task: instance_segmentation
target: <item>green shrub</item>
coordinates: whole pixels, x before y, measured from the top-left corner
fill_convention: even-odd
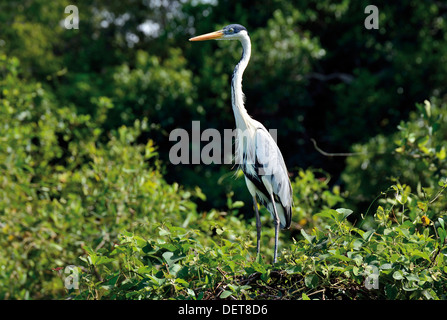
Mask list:
[[[445,299],[445,290],[447,289],[445,260],[446,248],[446,232],[443,218],[423,224],[406,216],[401,223],[388,218],[393,209],[380,208],[374,216],[377,228],[366,231],[352,226],[346,219],[353,211],[346,209],[326,209],[316,215],[326,222],[322,228],[315,228],[309,233],[302,230],[302,238],[284,248],[279,262],[274,266],[260,258],[255,257],[253,246],[246,243],[247,236],[241,236],[231,241],[220,235],[205,246],[201,242],[203,235],[199,230],[188,230],[167,224],[157,226],[158,234],[149,240],[128,232],[121,235],[119,243],[111,251],[86,249],[86,255],[81,259],[86,263],[80,275],[81,285],[79,290],[70,292],[73,298],[80,299],[221,299],[229,298],[244,299],[307,299],[311,297],[319,299]]]
[[[122,127],[108,136],[107,143],[100,143],[101,130],[99,121],[105,118],[97,117],[95,121],[88,115],[77,115],[71,107],[59,107],[49,92],[39,84],[21,79],[18,59],[0,56],[0,70],[4,76],[0,81],[1,94],[0,113],[2,120],[0,127],[0,233],[0,297],[4,299],[52,298],[63,297],[65,290],[56,270],[79,263],[78,257],[84,253],[83,245],[97,249],[112,246],[121,232],[150,230],[152,225],[160,221],[183,221],[183,227],[196,213],[196,204],[190,200],[201,191],[185,191],[177,184],[167,184],[163,179],[155,148],[151,140],[144,144],[137,144],[136,140],[147,125],[147,121],[136,121],[133,127]],[[109,103],[105,97],[98,100],[98,107],[107,108]]]
[[[353,151],[360,154],[347,158],[347,166],[342,176],[349,194],[350,202],[364,203],[369,204],[376,196],[385,191],[396,182],[407,185],[414,192],[421,196],[428,196],[436,192],[439,182],[442,186],[447,176],[446,150],[447,146],[446,138],[447,134],[447,111],[446,104],[434,99],[433,103],[426,101],[422,104],[417,104],[417,110],[411,113],[409,120],[400,122],[397,132],[388,136],[378,135],[365,144],[353,146]],[[443,202],[439,202],[439,209],[444,208]]]

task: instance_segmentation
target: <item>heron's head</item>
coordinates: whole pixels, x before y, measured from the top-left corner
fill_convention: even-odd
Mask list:
[[[238,24],[230,24],[222,29],[217,31],[190,38],[189,41],[195,41],[216,40],[240,40],[248,35],[247,29],[243,26]]]

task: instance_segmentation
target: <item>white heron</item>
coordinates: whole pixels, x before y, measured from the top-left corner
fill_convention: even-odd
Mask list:
[[[281,153],[273,138],[264,126],[259,122],[251,118],[244,106],[244,95],[242,91],[242,76],[249,62],[251,54],[251,42],[246,28],[238,24],[231,24],[218,31],[213,32],[191,38],[190,41],[221,40],[239,40],[243,48],[242,56],[235,68],[232,76],[231,87],[232,106],[236,124],[236,149],[235,160],[244,173],[247,187],[253,199],[253,203],[256,215],[257,241],[257,256],[260,252],[261,224],[258,208],[257,199],[265,206],[272,215],[275,228],[275,238],[273,263],[277,263],[278,234],[280,229],[288,229],[291,224],[292,207],[293,203],[292,187],[288,176],[288,172]]]

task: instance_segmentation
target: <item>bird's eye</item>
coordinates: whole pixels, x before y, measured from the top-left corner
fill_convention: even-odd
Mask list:
[[[233,27],[232,29],[231,27],[229,30],[230,33],[233,33],[234,31]]]

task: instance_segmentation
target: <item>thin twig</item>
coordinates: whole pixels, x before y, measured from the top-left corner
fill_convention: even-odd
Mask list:
[[[225,279],[227,279],[227,277],[226,274],[228,274],[219,267],[217,267],[217,270],[222,274]]]
[[[323,295],[326,289],[324,288],[319,290],[318,290],[311,293],[307,294],[308,297],[315,294],[322,292],[323,292]]]
[[[325,156],[332,157],[338,156],[347,157],[349,156],[364,155],[368,153],[364,152],[346,153],[329,153],[324,151],[318,147],[316,142],[313,138],[309,139],[311,140],[316,150],[320,153]]]
[[[445,184],[442,188],[429,203],[430,204],[434,203],[441,195],[443,191],[447,188],[447,184]]]

